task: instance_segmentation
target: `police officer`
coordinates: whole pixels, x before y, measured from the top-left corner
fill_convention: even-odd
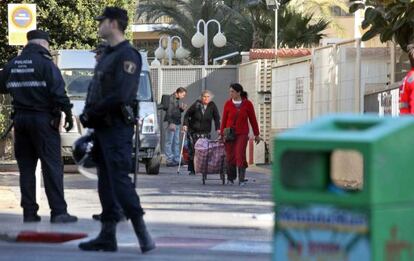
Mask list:
[[[414,44],[411,44],[407,46],[407,50],[409,59],[411,65],[411,69],[407,74],[403,80],[403,84],[400,88],[400,114],[414,114]]]
[[[132,106],[136,99],[141,69],[141,56],[124,37],[124,32],[127,27],[128,19],[126,10],[115,7],[106,7],[102,15],[96,18],[99,22],[99,35],[108,42],[110,46],[106,48],[95,69],[94,76],[88,95],[84,111],[80,118],[83,125],[89,128],[94,128],[94,158],[97,164],[98,174],[98,191],[102,207],[101,230],[97,238],[90,241],[79,244],[80,249],[88,251],[117,251],[116,232],[116,224],[119,218],[116,202],[117,199],[125,214],[131,221],[139,242],[142,253],[155,249],[155,244],[147,230],[143,218],[144,212],[140,204],[140,200],[128,175],[132,164],[132,143],[134,128],[134,116],[131,112]]]
[[[97,47],[91,52],[95,53],[95,57],[96,63],[99,63],[101,57],[104,52],[104,50],[108,47],[108,43],[106,42],[102,42],[97,45]],[[116,203],[116,207],[118,212],[120,216],[119,220],[122,221],[126,220],[125,219],[125,216],[124,216],[121,208],[118,203]],[[101,220],[102,214],[102,213],[98,214],[93,214],[92,217],[95,220]]]
[[[14,121],[15,143],[15,153],[20,173],[21,205],[23,209],[24,222],[38,222],[42,219],[36,214],[39,208],[35,196],[35,171],[38,159],[41,159],[45,190],[51,210],[51,223],[58,223],[77,222],[77,217],[68,214],[63,189],[63,166],[61,156],[61,148],[59,131],[61,111],[65,113],[65,120],[66,132],[73,127],[71,108],[72,106],[65,90],[65,84],[59,70],[55,65],[49,52],[49,45],[50,41],[48,33],[40,30],[33,30],[27,33],[28,44],[24,48],[21,54],[7,63],[0,77],[0,93],[10,93],[13,98],[13,107],[15,112]]]

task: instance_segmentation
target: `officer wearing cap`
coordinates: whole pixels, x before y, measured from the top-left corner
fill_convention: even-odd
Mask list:
[[[97,164],[98,174],[98,191],[102,207],[101,230],[97,238],[90,241],[79,244],[80,249],[87,251],[117,251],[116,230],[116,224],[119,219],[119,215],[116,207],[116,199],[122,208],[124,213],[131,221],[139,242],[142,253],[155,249],[155,244],[147,230],[143,218],[144,212],[141,206],[139,198],[128,175],[132,165],[132,144],[134,129],[134,115],[130,113],[137,98],[137,94],[142,62],[139,52],[135,50],[125,38],[124,33],[128,24],[128,18],[126,10],[115,7],[106,7],[102,15],[96,18],[99,22],[99,35],[108,42],[109,46],[107,47],[95,68],[94,75],[88,94],[84,110],[80,117],[81,122],[85,127],[94,128],[94,158]]]
[[[100,59],[101,58],[103,53],[108,46],[108,43],[106,42],[100,42],[95,49],[91,51],[91,52],[95,53],[95,57],[96,63],[99,63]],[[125,216],[124,216],[121,208],[117,202],[116,200],[116,206],[117,212],[118,212],[120,217],[119,219],[120,221],[124,221],[125,220]],[[92,217],[95,220],[101,221],[102,214],[93,214]]]
[[[61,149],[59,129],[61,114],[62,110],[65,114],[65,122],[66,132],[73,128],[73,122],[71,110],[72,106],[65,90],[65,84],[59,70],[53,62],[49,49],[50,39],[48,33],[40,30],[33,30],[27,33],[28,44],[23,48],[22,53],[7,63],[0,77],[0,93],[10,93],[13,99],[14,117],[15,153],[20,173],[21,205],[23,209],[23,222],[38,222],[42,219],[37,214],[39,207],[36,201],[35,180],[35,171],[38,158],[41,161],[45,188],[51,210],[50,222],[57,223],[77,222],[77,217],[67,214],[67,205],[64,198],[63,185],[63,166],[61,156]]]

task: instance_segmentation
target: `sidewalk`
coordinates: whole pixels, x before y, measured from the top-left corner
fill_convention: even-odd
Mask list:
[[[138,258],[144,260],[266,260],[270,259],[273,230],[273,207],[270,190],[270,168],[258,166],[249,168],[249,184],[245,187],[222,185],[218,180],[208,180],[206,186],[201,185],[201,176],[177,175],[175,168],[162,168],[159,176],[138,175],[138,192],[146,212],[145,219],[150,230],[158,245],[157,251],[144,256],[139,253],[137,240],[128,221],[118,224],[117,234],[119,249],[118,253],[85,253],[78,250],[77,245],[81,240],[72,241],[62,244],[25,244],[0,241],[1,260],[29,260],[33,252],[41,260],[83,260],[107,260],[115,258],[126,259]],[[100,223],[91,219],[91,215],[101,211],[96,188],[96,181],[88,180],[80,175],[65,175],[65,194],[69,208],[69,212],[78,216],[80,220],[74,224],[50,224],[49,219],[49,211],[46,198],[42,187],[39,215],[43,216],[41,223],[23,224],[19,203],[18,172],[2,172],[0,176],[0,232],[15,232],[25,230],[32,230],[46,232],[60,232],[87,233],[91,239],[99,233]]]

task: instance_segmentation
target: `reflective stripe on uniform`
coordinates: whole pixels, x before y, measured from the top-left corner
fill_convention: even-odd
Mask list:
[[[26,68],[24,69],[15,68],[11,69],[11,71],[12,75],[13,73],[17,74],[30,73],[34,73],[34,68]]]
[[[21,81],[17,82],[13,81],[15,82],[8,82],[6,86],[8,88],[14,88],[31,87],[46,87],[46,81]]]
[[[400,102],[399,104],[399,108],[402,109],[409,108],[409,104],[406,102]]]

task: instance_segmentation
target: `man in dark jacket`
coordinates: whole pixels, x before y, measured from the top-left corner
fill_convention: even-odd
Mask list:
[[[186,95],[188,91],[184,88],[180,87],[171,95],[164,120],[168,125],[166,130],[165,143],[165,151],[167,166],[170,167],[177,166],[179,162],[180,153],[179,146],[180,128],[181,122],[181,116],[182,112],[186,109],[186,105],[180,102]]]
[[[183,130],[188,133],[189,143],[189,155],[190,159],[188,165],[189,175],[195,175],[194,164],[194,146],[199,138],[210,138],[211,129],[212,121],[214,121],[215,129],[216,131],[220,129],[220,116],[217,107],[215,103],[211,101],[213,94],[207,90],[202,92],[201,99],[200,99],[193,103],[184,115]]]
[[[24,222],[38,222],[42,219],[37,214],[39,207],[36,201],[35,180],[35,171],[38,159],[40,159],[42,167],[46,193],[51,210],[51,223],[59,223],[76,222],[77,218],[68,214],[63,188],[63,165],[61,155],[61,147],[59,129],[62,110],[65,114],[66,132],[73,128],[73,122],[71,110],[72,106],[65,90],[65,84],[60,72],[53,62],[49,49],[49,36],[47,32],[36,30],[27,32],[28,43],[24,48],[21,54],[10,61],[5,67],[0,77],[0,93],[10,93],[13,98],[13,106],[15,113],[14,122],[15,144],[15,153],[20,173],[21,205],[23,209]]]

